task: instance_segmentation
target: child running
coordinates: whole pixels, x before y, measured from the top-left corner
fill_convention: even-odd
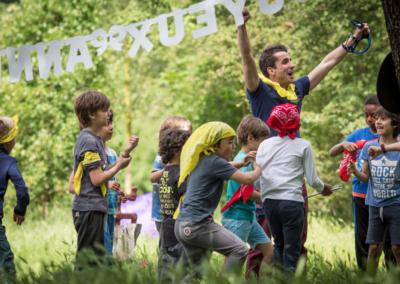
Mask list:
[[[158,280],[161,281],[161,276],[163,268],[163,257],[165,253],[162,244],[162,219],[160,215],[161,207],[160,199],[159,194],[159,181],[162,175],[165,165],[162,161],[161,157],[158,153],[155,159],[153,168],[150,175],[150,180],[153,184],[152,193],[152,221],[155,221],[156,227],[159,234],[159,252],[157,274]],[[178,129],[186,130],[192,132],[192,126],[189,120],[183,117],[177,116],[170,116],[163,121],[160,127],[159,134],[159,141],[161,140],[165,132],[169,130]]]
[[[366,271],[366,261],[368,256],[369,246],[366,242],[368,227],[369,213],[369,209],[365,202],[368,187],[368,183],[361,183],[355,176],[353,179],[353,207],[355,236],[355,245],[357,264],[361,270]],[[330,156],[333,157],[340,155],[345,149],[351,154],[358,152],[357,159],[357,168],[360,172],[362,170],[364,161],[361,157],[362,149],[358,149],[355,141],[366,141],[375,139],[380,137],[375,126],[375,114],[380,105],[377,95],[373,94],[367,98],[364,104],[364,113],[365,121],[368,127],[359,129],[350,134],[343,142],[334,146],[330,151]],[[384,248],[386,264],[387,268],[389,268],[389,262],[395,263],[396,261],[393,255],[391,247],[390,234],[386,235]]]
[[[263,255],[263,263],[269,266],[273,264],[273,248],[271,241],[262,228],[255,220],[254,214],[256,202],[261,203],[261,197],[258,191],[251,189],[252,193],[249,192],[241,197],[222,213],[222,217],[221,222],[223,226],[235,234],[242,240],[247,243],[255,250],[261,251]],[[242,161],[249,152],[257,150],[262,141],[268,138],[270,134],[269,128],[265,122],[258,118],[250,116],[246,116],[241,122],[237,130],[237,134],[238,144],[242,146],[242,149],[234,159],[234,161]],[[238,190],[243,187],[235,181],[230,180],[228,184],[227,195],[227,207],[231,202],[232,197],[236,195]],[[267,268],[263,265],[259,277],[261,283],[263,277],[261,275],[270,275],[273,269],[269,269],[270,273],[266,273]],[[250,165],[241,168],[240,171],[244,172],[248,172],[253,170],[252,162]]]
[[[400,158],[400,152],[387,152],[385,147],[392,148],[389,150],[398,150],[399,148],[396,139],[400,132],[400,116],[389,112],[381,106],[378,109],[375,114],[377,132],[381,137],[377,140],[371,141],[366,143],[362,150],[361,159],[368,162],[364,163],[361,172],[357,169],[354,163],[350,161],[348,168],[348,173],[353,173],[358,180],[363,183],[368,183],[368,189],[365,201],[365,204],[369,206],[369,223],[366,243],[369,244],[368,263],[368,270],[376,271],[385,241],[385,235],[390,232],[392,250],[398,265],[400,264],[400,168],[398,165]],[[369,160],[368,151],[373,155],[373,152],[378,153],[373,160]],[[375,151],[379,147],[382,151]]]
[[[14,208],[13,219],[17,225],[21,225],[25,219],[24,217],[30,201],[28,190],[25,184],[24,180],[18,167],[17,161],[14,157],[10,156],[11,152],[15,145],[15,138],[18,133],[18,116],[11,117],[0,117],[0,269],[0,279],[2,279],[3,269],[5,273],[11,276],[15,276],[16,273],[14,261],[14,256],[7,238],[5,227],[2,222],[4,214],[3,209],[4,197],[7,190],[9,179],[13,183],[16,191],[17,203]]]
[[[163,259],[164,260],[163,269],[161,277],[161,282],[168,282],[172,280],[172,272],[170,268],[176,269],[179,264],[186,266],[188,263],[184,249],[177,239],[174,232],[175,221],[173,216],[178,208],[179,201],[186,191],[187,185],[186,179],[178,188],[178,184],[180,176],[180,157],[182,148],[191,134],[189,131],[183,130],[167,130],[160,141],[160,147],[159,154],[162,158],[162,162],[167,165],[164,170],[160,182],[159,192],[160,196],[162,224],[162,245],[165,250],[166,254]]]
[[[248,185],[253,183],[261,174],[261,168],[255,161],[253,165],[255,171],[245,172],[239,171],[229,163],[235,150],[234,140],[236,135],[235,131],[227,124],[220,122],[210,122],[199,127],[191,136],[183,148],[181,156],[181,171],[178,185],[179,187],[190,173],[186,193],[180,207],[180,211],[175,223],[175,234],[178,240],[184,247],[192,267],[190,273],[186,276],[186,280],[201,279],[200,265],[202,260],[209,261],[213,250],[228,257],[224,268],[224,272],[240,269],[246,260],[248,249],[245,243],[238,236],[214,222],[213,214],[218,205],[223,191],[224,181],[233,180],[241,184]]]
[[[102,250],[97,247],[99,245],[104,247],[104,218],[108,211],[107,184],[116,174],[120,170],[128,166],[131,160],[130,152],[134,148],[135,140],[132,136],[124,152],[120,156],[113,167],[108,170],[108,161],[104,144],[101,137],[98,135],[102,128],[108,125],[110,101],[103,93],[96,91],[87,91],[76,98],[74,108],[80,124],[83,128],[77,140],[74,150],[74,185],[75,193],[72,207],[73,219],[74,225],[78,235],[77,248],[78,253],[84,249],[88,248],[93,250],[95,254],[99,255],[103,254]]]
[[[331,186],[322,182],[318,177],[315,168],[313,153],[310,142],[295,136],[300,127],[300,117],[299,108],[292,104],[284,104],[273,108],[271,115],[267,122],[278,133],[280,137],[273,137],[262,142],[257,152],[257,161],[262,169],[262,175],[257,186],[260,190],[263,203],[263,209],[274,240],[274,267],[289,274],[294,273],[300,255],[303,226],[305,218],[305,210],[303,206],[304,199],[302,195],[303,177],[305,173],[307,183],[325,196],[332,194]]]

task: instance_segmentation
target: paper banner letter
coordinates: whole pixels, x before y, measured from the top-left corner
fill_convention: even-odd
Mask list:
[[[128,56],[135,57],[141,45],[142,46],[149,52],[150,52],[153,47],[153,45],[146,36],[147,33],[149,29],[152,24],[150,20],[145,20],[147,21],[141,22],[143,23],[141,28],[140,31],[132,24],[129,25],[125,27],[125,28],[131,36],[135,38],[135,39],[131,47],[128,52]]]
[[[8,59],[10,79],[11,83],[19,82],[21,76],[22,70],[25,66],[25,77],[26,81],[33,80],[33,74],[32,67],[31,56],[30,52],[33,51],[33,47],[28,45],[22,45],[20,49],[17,61],[15,61],[15,51],[13,47],[7,47],[6,51]]]
[[[110,29],[108,34],[110,39],[109,44],[110,47],[115,50],[119,51],[123,50],[121,48],[123,45],[124,44],[120,42],[125,39],[126,35],[126,31],[124,27],[120,25],[113,25]],[[115,38],[114,35],[117,35]]]
[[[189,6],[188,10],[189,14],[193,14],[204,10],[206,12],[205,13],[196,17],[197,21],[197,24],[206,23],[207,23],[207,26],[193,31],[192,33],[194,39],[210,35],[211,34],[216,33],[218,29],[217,26],[215,11],[215,1],[211,0],[205,0],[207,1],[200,2],[193,5]]]
[[[270,15],[275,13],[281,10],[284,4],[284,0],[275,0],[275,3],[270,5],[269,3],[267,2],[272,0],[258,0],[258,2],[261,12],[266,15]]]
[[[92,41],[91,39],[91,43],[93,46],[98,48],[97,51],[97,55],[99,56],[103,54],[106,50],[108,46],[108,42],[107,40],[108,36],[107,32],[103,29],[97,29],[91,33],[94,38]],[[100,37],[103,39],[98,39]]]
[[[36,44],[37,56],[38,60],[39,72],[39,76],[43,79],[48,77],[52,66],[54,61],[54,73],[56,77],[62,75],[61,53],[60,50],[61,46],[61,41],[54,40],[49,43],[49,47],[47,53],[47,57],[45,54],[45,44],[41,42],[41,43]]]
[[[243,7],[245,6],[246,0],[237,0],[237,2],[235,3],[231,0],[222,0],[222,3],[227,9],[234,17],[236,26],[240,26],[244,24],[244,21],[242,13]]]
[[[69,55],[66,70],[68,72],[74,72],[75,66],[78,63],[83,63],[86,69],[93,67],[93,63],[86,42],[87,37],[85,36],[76,36],[66,41],[70,44],[70,48]],[[80,53],[80,55],[78,55],[78,50]]]
[[[169,15],[165,14],[158,16],[159,28],[160,42],[165,46],[172,46],[180,43],[182,40],[184,36],[183,10],[180,9],[175,11],[171,14],[174,16],[175,30],[176,31],[174,36],[173,37],[169,37],[168,30],[168,20],[167,20]]]

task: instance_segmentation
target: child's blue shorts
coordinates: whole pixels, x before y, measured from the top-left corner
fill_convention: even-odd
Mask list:
[[[270,243],[271,241],[262,228],[255,220],[249,221],[251,220],[238,220],[229,218],[222,216],[221,221],[223,227],[234,233],[236,235],[242,240],[250,245],[254,250],[258,244],[263,244]]]
[[[384,244],[385,238],[386,233],[390,232],[391,245],[400,245],[400,204],[396,203],[385,207],[379,207],[369,206],[369,223],[367,236],[366,241],[367,244]]]

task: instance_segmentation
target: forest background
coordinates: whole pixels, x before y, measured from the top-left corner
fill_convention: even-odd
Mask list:
[[[26,82],[23,77],[19,83],[9,83],[7,56],[1,57],[0,116],[19,116],[19,133],[13,154],[17,159],[31,195],[31,203],[28,214],[37,214],[43,218],[47,217],[49,205],[61,202],[68,210],[72,197],[67,194],[67,182],[73,166],[73,147],[79,133],[78,122],[73,110],[74,98],[85,90],[94,89],[105,93],[111,101],[115,115],[114,136],[108,145],[118,152],[123,150],[127,135],[133,134],[140,137],[139,146],[133,151],[131,168],[118,175],[118,180],[129,189],[129,184],[139,187],[139,194],[152,191],[149,176],[158,148],[158,130],[162,120],[171,115],[180,115],[189,118],[195,129],[203,123],[216,120],[225,122],[236,129],[244,115],[251,113],[246,96],[242,65],[237,40],[237,30],[233,17],[222,4],[216,6],[218,32],[199,39],[192,39],[191,31],[198,28],[195,17],[202,13],[185,16],[185,38],[180,44],[170,47],[162,46],[159,42],[158,25],[153,25],[147,36],[155,46],[150,53],[141,48],[134,59],[126,55],[133,38],[127,36],[122,52],[109,49],[101,56],[97,57],[96,48],[88,44],[95,67],[87,70],[79,63],[73,73],[65,73],[58,77],[51,75],[46,79],[39,79],[36,55],[32,53],[34,80]],[[312,0],[301,3],[295,0],[287,0],[281,11],[269,16],[262,14],[256,0],[247,0],[245,5],[252,14],[247,26],[256,60],[266,45],[274,43],[286,44],[295,65],[295,78],[309,74],[326,55],[346,40],[350,30],[349,20],[356,19],[369,24],[372,36],[372,45],[368,52],[362,55],[350,54],[304,99],[301,117],[302,122],[301,135],[312,144],[319,177],[326,183],[335,184],[340,183],[339,166],[342,157],[329,158],[329,149],[357,128],[366,127],[363,115],[363,103],[368,96],[376,92],[376,80],[380,64],[390,51],[389,42],[380,1]],[[98,27],[107,30],[114,24],[127,25],[186,7],[200,1],[184,0],[124,1],[90,0],[56,1],[52,0],[30,1],[23,0],[12,4],[0,3],[0,48],[66,39],[74,36],[89,34]],[[316,197],[310,200],[310,210],[332,215],[351,223],[352,217],[351,194],[352,186],[350,181],[344,189],[327,198]],[[15,204],[15,192],[11,183],[5,202],[6,215]],[[63,68],[68,58],[69,46],[62,47]],[[170,35],[174,34],[173,18],[169,18]],[[314,191],[308,187],[310,195]],[[226,201],[224,194],[221,203]]]

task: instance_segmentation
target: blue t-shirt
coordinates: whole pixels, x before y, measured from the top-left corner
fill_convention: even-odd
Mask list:
[[[117,213],[118,199],[118,192],[110,189],[109,188],[107,192],[108,198],[108,214],[111,215],[116,215]],[[110,148],[107,147],[106,152],[105,150],[108,160],[109,164],[108,165],[110,166],[116,162],[118,158],[117,153],[116,155],[115,151]],[[115,176],[109,181],[116,181],[116,176]]]
[[[152,221],[161,222],[162,220],[160,215],[161,205],[159,194],[159,183],[157,182],[158,183],[153,183],[152,194],[152,215],[151,219]],[[153,167],[152,172],[162,170],[165,168],[165,164],[163,163],[160,155],[157,155],[155,159]]]
[[[343,142],[345,141],[354,143],[358,140],[362,141],[366,141],[381,137],[377,134],[372,134],[369,127],[359,129],[350,134]],[[363,197],[367,194],[368,184],[368,183],[365,184],[361,182],[355,177],[353,179],[353,195],[359,197]],[[358,151],[357,160],[357,168],[360,172],[362,170],[364,159],[361,158],[361,155],[362,149]],[[363,150],[365,147],[364,145]]]
[[[247,88],[247,97],[250,103],[251,109],[254,117],[257,117],[266,122],[269,118],[273,108],[276,106],[288,103],[294,104],[298,106],[301,111],[302,102],[303,98],[309,93],[310,86],[310,82],[308,76],[303,76],[294,82],[295,88],[295,92],[297,96],[296,100],[289,101],[286,97],[282,97],[270,86],[265,83],[260,79],[259,85],[255,91],[251,93]],[[270,127],[271,133],[270,137],[278,136],[278,134],[275,130]],[[297,131],[295,136],[300,137],[300,133],[301,132]]]
[[[378,140],[374,140],[366,143],[362,150],[361,158],[369,163],[370,175],[367,194],[365,202],[366,205],[377,207],[384,207],[396,203],[400,203],[400,168],[398,165],[400,158],[400,152],[390,152],[384,153],[371,161],[368,155],[368,147],[373,146],[380,147]]]
[[[237,220],[250,220],[250,221],[254,220],[254,216],[255,202],[250,200],[243,204],[243,197],[242,197],[229,207],[222,215],[225,217]],[[227,192],[227,204],[238,189],[242,185],[232,180],[229,180]],[[235,158],[234,161],[242,161],[246,155],[245,151],[240,151]],[[253,171],[253,161],[249,166],[240,168],[240,171],[245,172]],[[253,184],[253,185],[255,189],[255,185]]]

